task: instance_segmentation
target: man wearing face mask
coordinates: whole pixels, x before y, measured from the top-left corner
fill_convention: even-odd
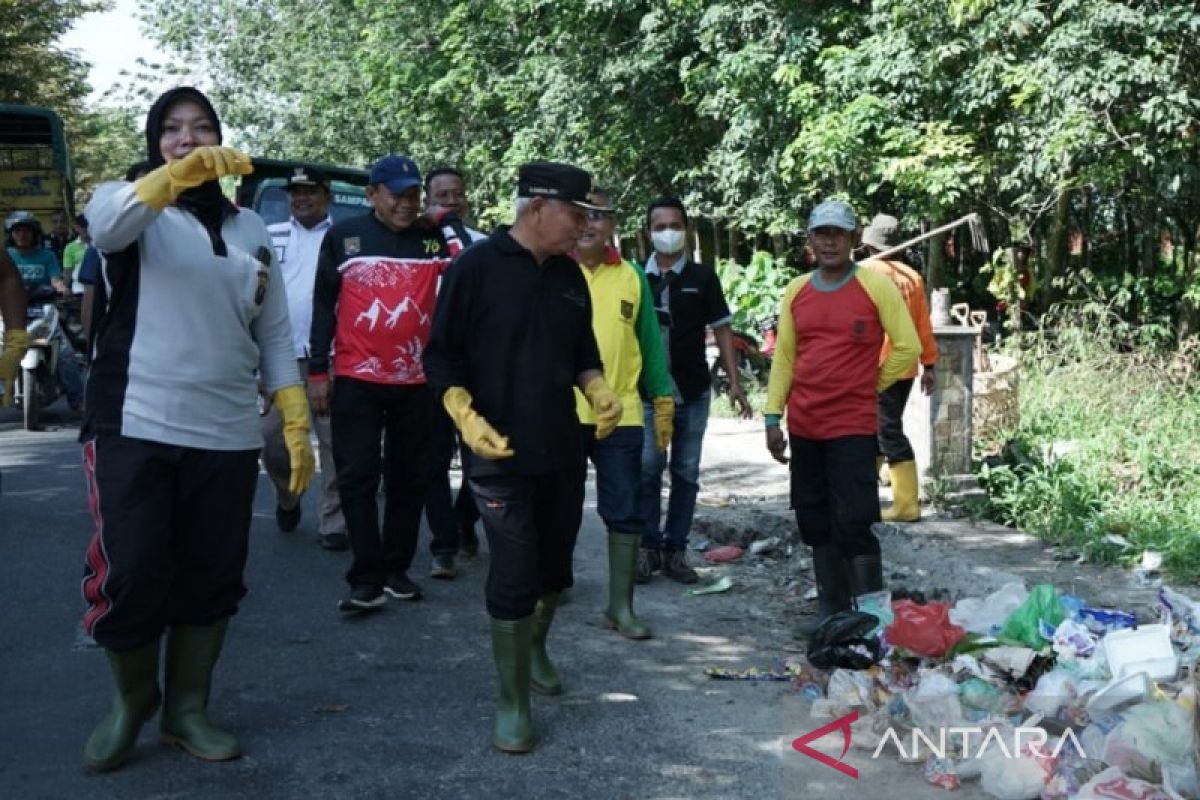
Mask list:
[[[730,378],[729,401],[744,419],[753,414],[739,381],[732,342],[731,315],[714,267],[689,260],[685,252],[687,213],[679,198],[663,197],[651,203],[647,211],[647,227],[654,250],[645,267],[667,351],[669,367],[676,391],[673,433],[667,453],[658,448],[653,432],[654,406],[648,401],[644,406],[646,436],[643,443],[640,500],[645,525],[638,565],[638,582],[647,582],[655,571],[681,583],[694,583],[698,577],[686,560],[686,548],[696,501],[702,445],[711,401],[710,373],[705,354],[705,328],[713,329],[723,366]],[[670,461],[671,487],[665,524],[660,528],[662,473]]]

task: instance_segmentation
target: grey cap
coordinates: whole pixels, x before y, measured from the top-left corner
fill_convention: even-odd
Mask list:
[[[899,221],[894,217],[884,214],[877,214],[863,231],[861,244],[881,250],[888,249],[899,243]]]
[[[810,233],[819,228],[826,227],[833,227],[852,232],[857,229],[857,221],[853,209],[846,203],[839,201],[824,201],[814,208],[808,219],[807,231]]]

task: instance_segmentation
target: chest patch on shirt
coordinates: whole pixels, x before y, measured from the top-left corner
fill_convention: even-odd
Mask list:
[[[620,301],[620,312],[622,317],[627,320],[632,319],[634,310],[632,302],[624,300]]]
[[[343,249],[346,255],[350,256],[355,255],[361,252],[361,238],[356,236],[357,237],[346,237],[343,241]]]
[[[441,248],[441,243],[434,239],[424,239],[423,243],[426,254],[437,254]]]

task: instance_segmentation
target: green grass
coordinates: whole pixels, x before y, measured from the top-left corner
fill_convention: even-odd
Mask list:
[[[1020,392],[1021,423],[1002,445],[991,443],[991,457],[983,459],[978,473],[990,497],[987,515],[1097,560],[1135,564],[1144,550],[1160,551],[1170,574],[1185,581],[1200,578],[1200,378],[1194,377],[1196,343],[1170,353],[1139,344],[1135,331],[1082,319],[1038,333],[1023,353]],[[1114,534],[1129,542],[1123,546]]]

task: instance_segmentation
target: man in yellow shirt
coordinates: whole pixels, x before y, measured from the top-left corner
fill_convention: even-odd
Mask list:
[[[633,614],[632,599],[643,521],[639,500],[644,423],[639,382],[652,402],[657,449],[665,450],[673,431],[674,406],[671,382],[648,281],[643,271],[621,257],[612,244],[616,224],[608,193],[594,189],[588,200],[597,207],[588,211],[588,225],[574,253],[588,286],[593,309],[592,324],[604,367],[604,378],[621,399],[624,413],[612,435],[599,441],[595,435],[595,414],[588,399],[576,387],[576,411],[582,426],[585,455],[595,464],[599,513],[608,529],[609,603],[605,616],[607,626],[632,639],[650,639],[651,631]]]

